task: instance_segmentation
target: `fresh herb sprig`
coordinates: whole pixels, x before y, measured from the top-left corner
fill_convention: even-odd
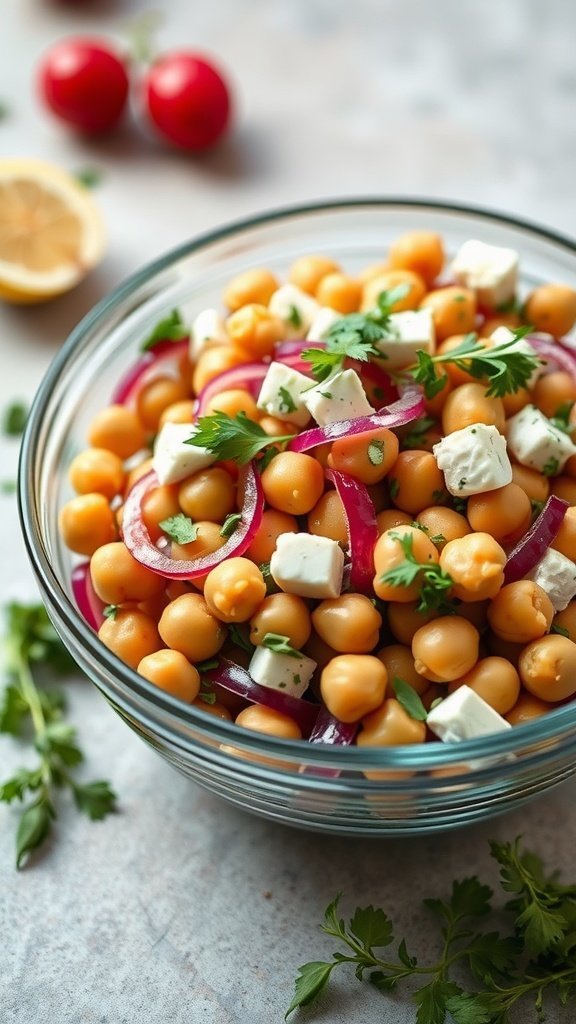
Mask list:
[[[12,603],[7,607],[7,632],[4,645],[5,663],[8,681],[0,701],[0,732],[24,739],[30,737],[38,757],[37,766],[20,768],[0,785],[0,801],[7,802],[29,800],[20,815],[16,838],[16,866],[22,867],[29,855],[43,844],[50,834],[56,817],[55,795],[58,789],[69,789],[79,810],[97,821],[116,809],[116,796],[106,781],[100,780],[84,783],[76,780],[72,772],[85,759],[78,745],[75,728],[64,719],[65,701],[62,692],[40,686],[36,678],[41,671],[60,676],[74,670],[74,663],[50,622],[43,606]]]
[[[509,341],[491,348],[485,347],[474,332],[467,334],[461,344],[447,352],[432,356],[422,350],[417,353],[417,364],[407,369],[416,381],[423,387],[426,397],[430,399],[440,392],[445,385],[446,375],[441,368],[447,364],[452,364],[465,371],[474,377],[488,382],[486,394],[497,398],[513,393],[526,386],[535,369],[539,366],[541,360],[518,347],[518,342],[531,331],[531,327],[523,327],[512,330],[513,337]]]
[[[454,612],[454,606],[447,598],[447,593],[453,585],[453,579],[436,563],[421,563],[416,559],[413,549],[413,536],[409,534],[403,534],[396,532],[389,535],[400,544],[405,559],[397,565],[384,572],[380,578],[382,583],[397,587],[403,586],[408,587],[418,580],[420,584],[418,611],[423,612],[431,610],[437,610],[447,614]]]
[[[491,854],[500,867],[500,884],[505,893],[513,895],[504,908],[511,917],[511,935],[485,930],[484,921],[491,912],[492,890],[475,876],[454,882],[449,899],[426,898],[423,903],[440,924],[442,940],[439,960],[423,966],[409,950],[405,939],[400,940],[395,953],[384,957],[379,950],[395,945],[393,922],[383,910],[372,906],[357,909],[347,924],[339,915],[339,895],[327,907],[321,929],[341,942],[346,952],[336,951],[330,961],[313,961],[300,966],[294,996],[285,1016],[314,1001],[326,986],[334,970],[345,964],[354,964],[356,978],[361,981],[367,973],[369,982],[385,994],[394,992],[399,982],[409,979],[423,983],[411,993],[417,1008],[414,1024],[443,1024],[448,1018],[459,1024],[509,1024],[511,1010],[519,1005],[523,1010],[522,1021],[544,1021],[544,997],[554,994],[563,1007],[576,1000],[576,959],[575,955],[576,886],[562,885],[555,874],[548,875],[539,857],[521,848],[519,838],[512,843],[491,843]],[[465,989],[460,982],[464,970],[470,977],[470,987]],[[533,1016],[526,1016],[529,1001],[533,1007]],[[453,969],[459,966],[458,982],[454,980]]]
[[[183,545],[193,542],[197,539],[199,525],[193,522],[191,518],[183,513],[178,513],[159,522],[159,526],[163,533],[176,543]]]
[[[169,314],[158,322],[141,344],[141,351],[144,352],[151,350],[161,341],[178,341],[183,339],[188,336],[189,331],[183,320],[181,315],[178,309],[173,309]]]
[[[21,436],[24,431],[28,414],[28,408],[22,401],[13,401],[4,410],[2,416],[2,431],[6,436],[17,437]]]
[[[367,361],[370,356],[386,357],[376,348],[376,343],[391,334],[390,317],[395,304],[405,297],[409,290],[408,285],[403,284],[391,289],[382,291],[378,297],[376,307],[366,313],[354,313],[343,316],[333,323],[326,335],[324,348],[312,348],[303,350],[302,359],[310,363],[312,374],[320,383],[342,368],[345,358]]]
[[[185,443],[205,448],[223,460],[232,460],[241,465],[247,464],[265,449],[272,445],[283,444],[291,440],[296,435],[268,436],[259,424],[251,420],[241,411],[234,418],[222,412],[217,412],[212,415],[200,417],[195,426],[193,436]]]

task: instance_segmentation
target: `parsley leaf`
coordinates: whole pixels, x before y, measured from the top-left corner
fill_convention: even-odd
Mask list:
[[[290,304],[288,308],[288,312],[286,318],[289,324],[297,330],[301,327],[303,322],[301,314],[298,308],[295,304]]]
[[[2,430],[5,435],[14,437],[21,436],[25,428],[28,412],[27,406],[23,402],[16,401],[8,405],[4,411],[2,419]]]
[[[168,315],[159,321],[141,344],[141,351],[144,352],[151,350],[161,341],[178,341],[183,339],[188,336],[188,330],[178,309],[173,309]]]
[[[222,412],[217,412],[212,415],[198,418],[193,436],[185,443],[208,449],[220,459],[234,461],[241,465],[247,464],[268,446],[286,442],[294,438],[294,434],[273,437],[266,434],[262,427],[248,418],[244,412],[239,412],[234,418]]]
[[[427,432],[436,425],[436,420],[431,417],[420,417],[407,433],[402,436],[402,447],[405,449],[418,449],[422,448],[425,441]]]
[[[246,627],[240,624],[230,623],[228,626],[228,637],[230,641],[251,655],[254,650],[254,646],[250,641],[246,631]]]
[[[226,538],[230,537],[235,531],[242,519],[242,513],[230,513],[224,521],[220,530],[220,535]]]
[[[374,466],[378,466],[382,464],[384,460],[384,441],[376,439],[369,442],[367,452],[369,462]]]
[[[560,469],[560,464],[558,459],[554,457],[550,457],[546,463],[542,468],[542,474],[546,476],[554,476],[558,474]]]
[[[297,658],[301,658],[301,653],[291,646],[289,642],[289,637],[271,632],[267,632],[261,641],[261,645],[276,653],[283,654]]]
[[[468,334],[458,346],[443,354],[432,356],[423,351],[417,352],[417,364],[408,370],[423,388],[427,398],[432,398],[443,388],[445,376],[441,371],[438,375],[438,368],[447,363],[451,363],[478,379],[488,381],[486,394],[490,397],[499,397],[516,392],[527,385],[534,371],[540,365],[541,359],[525,350],[519,344],[530,331],[530,326],[514,329],[512,338],[508,341],[490,348],[485,347],[478,339],[475,333]]]
[[[337,961],[331,962],[315,961],[303,965],[298,968],[299,976],[295,982],[295,994],[285,1015],[285,1020],[296,1009],[307,1005],[314,1000],[327,985],[332,971],[337,965]]]
[[[102,170],[94,166],[85,166],[87,167],[81,168],[74,173],[74,176],[79,183],[86,189],[94,189],[101,183],[103,176]]]
[[[280,400],[279,405],[279,411],[282,413],[287,413],[294,412],[297,407],[291,394],[286,387],[280,386],[279,391]]]
[[[386,571],[381,577],[381,582],[396,587],[408,587],[418,580],[420,585],[419,602],[417,610],[422,612],[436,609],[448,614],[454,611],[454,604],[447,599],[446,594],[453,585],[453,581],[449,574],[442,569],[438,563],[419,563],[416,559],[413,552],[413,535],[396,533],[389,535],[398,541],[404,554],[404,561]]]
[[[427,712],[419,696],[411,685],[398,677],[394,677],[392,685],[396,698],[402,707],[411,718],[418,721],[427,721]]]
[[[115,810],[116,796],[106,781],[96,780],[85,784],[74,784],[73,789],[74,798],[77,808],[88,816],[92,820],[96,822]]]
[[[159,522],[160,529],[174,542],[183,545],[192,542],[196,540],[199,527],[198,524],[193,523],[192,519],[183,513],[178,513],[177,515],[170,517]]]

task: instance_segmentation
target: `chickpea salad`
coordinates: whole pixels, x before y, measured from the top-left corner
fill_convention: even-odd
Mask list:
[[[522,297],[518,290],[518,252],[470,239],[448,260],[441,236],[425,230],[398,236],[378,263],[353,276],[326,255],[308,255],[295,260],[283,282],[267,268],[249,269],[228,282],[221,307],[199,310],[189,326],[175,309],[142,342],[141,355],[88,427],[88,447],[69,464],[69,480],[75,495],[59,510],[62,540],[78,557],[71,582],[79,610],[111,651],[155,686],[239,727],[282,738],[375,747],[431,742],[452,743],[502,731],[540,716],[576,695],[576,351],[568,336],[576,320],[576,290],[562,283],[543,284]]]

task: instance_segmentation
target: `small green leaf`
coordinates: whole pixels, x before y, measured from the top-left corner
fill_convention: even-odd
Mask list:
[[[220,530],[220,535],[226,538],[230,537],[235,531],[242,519],[242,513],[231,513],[226,518]]]
[[[276,653],[283,654],[293,657],[298,658],[302,657],[301,653],[291,646],[289,642],[289,637],[271,632],[267,632],[261,641],[261,645]]]
[[[558,458],[551,457],[542,468],[542,474],[546,476],[554,476],[558,474],[560,469],[560,464]]]
[[[16,480],[5,479],[5,480],[0,481],[0,493],[7,495],[11,495],[16,493],[17,488],[17,484]]]
[[[368,445],[367,453],[369,461],[372,465],[377,466],[381,465],[384,460],[384,441],[377,439],[371,441]]]
[[[40,768],[33,770],[22,768],[17,771],[13,776],[0,786],[0,801],[10,803],[15,799],[22,800],[28,791],[34,791],[38,789],[42,782],[42,776]]]
[[[460,993],[460,988],[452,982],[445,981],[440,978],[435,979],[415,992],[413,998],[418,1007],[416,1019],[416,1024],[444,1024],[447,1010],[447,1001]]]
[[[100,185],[103,178],[103,171],[95,166],[87,166],[74,171],[74,176],[79,183],[85,188],[90,190],[95,188]]]
[[[173,309],[170,314],[158,322],[143,342],[141,346],[141,351],[144,352],[154,348],[160,341],[178,341],[184,339],[188,334],[188,329],[185,325],[181,315],[178,309]]]
[[[21,436],[25,427],[28,414],[27,406],[23,402],[17,401],[13,401],[4,411],[2,421],[2,429],[4,434],[8,436]]]
[[[10,734],[16,736],[20,734],[25,719],[29,713],[29,707],[22,695],[20,690],[17,686],[10,684],[5,689],[2,695],[2,703],[0,706],[0,732]]]
[[[457,1024],[491,1024],[494,1019],[494,1010],[489,1008],[484,1002],[481,995],[470,993],[461,993],[450,997],[446,1001],[446,1007],[448,1011],[452,1016]]]
[[[40,847],[49,835],[51,828],[52,820],[55,816],[54,810],[49,802],[45,797],[41,796],[23,811],[18,826],[16,840],[16,865],[19,870],[22,866],[24,861],[29,854]]]
[[[242,465],[246,465],[262,451],[279,443],[283,443],[292,439],[294,434],[274,436],[269,436],[258,423],[251,421],[242,410],[234,418],[220,411],[208,416],[201,416],[196,423],[192,436],[185,443],[198,447],[206,448],[220,459],[231,459]]]
[[[105,606],[102,612],[103,616],[107,619],[112,619],[110,620],[115,621],[120,608],[120,606],[116,604],[110,604]]]
[[[228,627],[228,637],[230,641],[251,655],[254,650],[254,646],[250,641],[248,636],[246,627],[235,623],[230,623]]]
[[[490,912],[490,900],[493,894],[491,889],[479,881],[476,875],[462,879],[453,881],[450,906],[455,920],[470,916],[484,916]]]
[[[198,695],[198,699],[204,703],[209,705],[213,705],[217,702],[217,698],[216,694],[212,691],[206,690],[202,690]]]
[[[381,909],[369,906],[364,908],[357,908],[350,922],[349,928],[368,950],[374,947],[386,947],[394,941],[392,920]]]
[[[197,537],[199,526],[193,522],[191,518],[182,513],[178,513],[177,515],[170,517],[159,522],[160,529],[174,542],[183,545],[195,541]]]
[[[332,971],[337,964],[337,961],[331,962],[314,961],[303,965],[298,968],[299,976],[295,981],[295,994],[285,1015],[285,1021],[296,1008],[310,1004],[321,992],[327,985]]]
[[[279,398],[280,396],[279,409],[280,413],[290,413],[296,411],[297,406],[290,392],[287,388],[280,386],[279,389]]]
[[[100,820],[116,810],[117,797],[107,782],[103,780],[98,780],[87,783],[73,785],[73,794],[77,808],[88,816],[93,821]]]
[[[83,755],[76,742],[76,731],[74,727],[64,722],[57,721],[48,724],[44,732],[38,736],[35,745],[40,754],[60,759],[65,766],[73,767],[81,763],[83,759]]]
[[[297,330],[301,327],[303,322],[302,317],[299,310],[297,306],[291,303],[288,308],[288,312],[286,316],[286,319],[290,324],[293,327]]]
[[[393,688],[398,701],[409,716],[415,720],[420,721],[426,721],[428,714],[419,696],[413,688],[406,682],[398,677],[394,677],[393,682]]]
[[[557,634],[565,637],[570,638],[569,631],[564,627],[553,623],[550,629],[550,633]]]

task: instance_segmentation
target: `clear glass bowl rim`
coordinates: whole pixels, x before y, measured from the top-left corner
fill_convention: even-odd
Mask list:
[[[406,209],[468,216],[518,229],[576,255],[576,240],[529,220],[472,204],[446,202],[441,200],[401,196],[363,196],[338,198],[274,208],[246,218],[238,219],[198,235],[147,264],[126,279],[93,307],[72,331],[50,364],[33,400],[21,446],[18,485],[18,505],[25,546],[41,588],[58,608],[67,629],[88,652],[96,663],[102,663],[128,696],[136,696],[147,712],[147,724],[153,729],[159,713],[164,724],[187,724],[214,742],[230,744],[264,754],[275,754],[310,763],[321,762],[335,769],[344,767],[425,770],[461,763],[473,758],[489,759],[525,749],[576,731],[576,705],[570,704],[554,709],[533,721],[481,739],[451,745],[438,743],[386,748],[358,747],[342,748],[276,738],[238,729],[235,725],[182,703],[149,683],[111,653],[87,624],[60,583],[45,550],[33,486],[35,460],[38,456],[39,429],[55,383],[68,361],[90,338],[90,331],[133,294],[179,260],[215,243],[251,229],[308,215],[373,208]]]

